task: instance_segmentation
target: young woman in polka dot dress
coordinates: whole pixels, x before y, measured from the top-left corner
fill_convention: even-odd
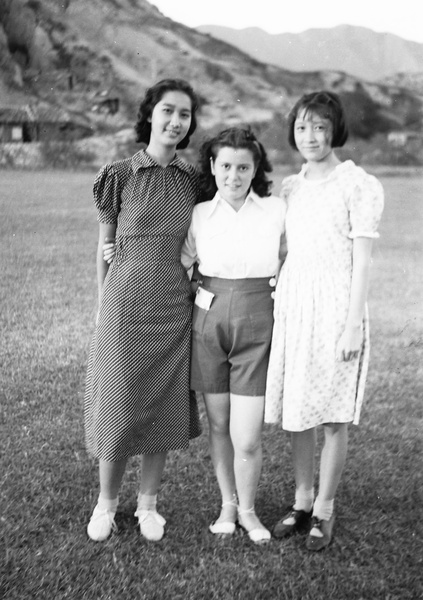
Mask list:
[[[334,520],[334,499],[347,455],[348,423],[358,424],[369,357],[369,337],[366,300],[372,244],[383,209],[383,191],[379,181],[349,160],[341,163],[332,149],[344,145],[348,135],[344,112],[337,95],[329,92],[318,92],[303,96],[294,107],[289,118],[289,143],[307,160],[301,172],[284,180],[281,193],[287,202],[286,228],[288,255],[278,281],[275,298],[275,320],[267,381],[265,418],[266,422],[277,422],[282,412],[282,427],[292,433],[292,448],[296,489],[294,506],[274,527],[274,536],[282,538],[308,527],[312,516],[312,527],[307,540],[308,550],[319,550],[327,546],[331,539]],[[324,426],[324,443],[321,455],[318,497],[314,500],[314,461],[316,442],[316,427]]]
[[[86,443],[89,452],[99,459],[100,496],[88,526],[88,536],[95,541],[105,540],[116,527],[114,517],[118,503],[118,493],[128,457],[142,454],[142,476],[136,514],[143,537],[156,541],[163,537],[165,520],[156,512],[156,497],[168,450],[186,448],[190,438],[199,435],[199,424],[195,401],[189,392],[189,375],[192,302],[190,283],[181,261],[181,247],[186,236],[199,191],[198,178],[194,169],[175,154],[176,149],[186,147],[196,126],[197,99],[191,87],[183,80],[163,80],[148,90],[140,107],[136,126],[137,140],[148,146],[130,158],[107,165],[100,170],[94,184],[94,198],[98,212],[99,236],[97,263],[99,294],[99,314],[89,360],[85,404]],[[103,245],[106,238],[116,238],[116,255],[112,265],[103,260]]]

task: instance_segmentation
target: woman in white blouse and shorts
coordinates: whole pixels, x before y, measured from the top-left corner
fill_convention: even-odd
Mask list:
[[[187,269],[197,262],[199,275],[194,305],[191,372],[191,387],[204,395],[209,424],[210,452],[222,497],[221,516],[209,527],[212,533],[222,536],[233,535],[237,520],[255,544],[265,543],[272,537],[255,513],[255,498],[262,465],[261,437],[264,409],[265,386],[273,323],[273,308],[272,289],[282,261],[286,207],[283,200],[269,194],[271,183],[265,174],[272,170],[263,147],[249,129],[233,128],[224,131],[203,145],[200,155],[200,178],[209,200],[195,206],[189,232],[182,251],[182,262]]]

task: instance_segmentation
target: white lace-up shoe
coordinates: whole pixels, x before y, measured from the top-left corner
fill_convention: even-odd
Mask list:
[[[135,514],[139,521],[141,535],[150,541],[159,541],[163,538],[164,532],[164,527],[166,520],[154,510],[142,509],[138,508]]]
[[[112,531],[117,531],[117,527],[114,520],[115,512],[105,509],[100,509],[97,504],[94,510],[87,528],[87,535],[94,541],[104,541],[109,537]]]

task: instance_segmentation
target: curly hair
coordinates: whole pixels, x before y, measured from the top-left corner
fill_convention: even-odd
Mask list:
[[[331,143],[331,147],[342,147],[348,139],[348,128],[345,113],[342,104],[338,95],[332,92],[326,91],[319,91],[303,95],[296,103],[288,115],[288,140],[289,144],[294,150],[298,150],[296,145],[294,132],[295,128],[295,122],[300,112],[304,110],[306,114],[309,113],[315,113],[321,117],[330,120],[333,130]]]
[[[266,174],[273,170],[272,166],[262,145],[258,140],[250,128],[233,127],[222,131],[214,137],[205,141],[202,145],[199,152],[199,162],[198,166],[199,170],[200,182],[204,199],[209,199],[213,198],[217,190],[215,179],[210,168],[210,160],[215,161],[220,149],[225,148],[241,149],[246,149],[251,152],[256,170],[251,186],[254,192],[261,197],[270,196],[270,190],[272,185],[272,181],[268,180]]]
[[[149,144],[151,132],[151,124],[150,119],[154,108],[157,104],[167,92],[176,91],[186,94],[191,99],[191,123],[187,134],[184,139],[180,141],[176,148],[183,149],[189,145],[191,135],[193,134],[197,127],[196,114],[199,104],[198,98],[190,84],[184,80],[180,79],[164,79],[147,89],[144,97],[140,104],[137,116],[137,121],[134,128],[136,133],[136,142]]]

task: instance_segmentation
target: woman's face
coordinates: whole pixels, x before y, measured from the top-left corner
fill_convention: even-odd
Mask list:
[[[234,202],[245,199],[248,193],[256,171],[253,155],[250,150],[243,148],[222,147],[218,152],[215,160],[211,159],[211,167],[212,173],[215,177],[215,182],[221,197],[228,202]]]
[[[179,91],[169,91],[164,94],[159,102],[154,107],[149,121],[151,124],[151,133],[150,140],[165,146],[172,146],[176,147],[186,136],[191,125],[192,113],[192,105],[190,97],[184,93]]]
[[[333,132],[332,124],[330,120],[321,116],[316,113],[302,109],[298,114],[294,124],[294,137],[296,145],[300,153],[307,161],[318,162],[322,161],[330,155],[332,151],[331,145]]]

